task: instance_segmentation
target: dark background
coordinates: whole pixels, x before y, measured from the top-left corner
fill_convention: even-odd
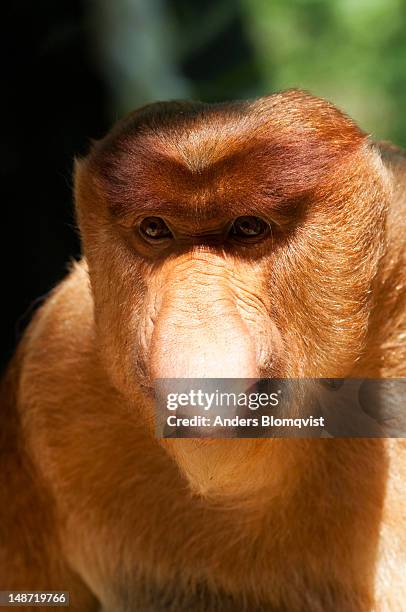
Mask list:
[[[88,44],[84,19],[83,3],[75,0],[50,0],[46,2],[18,2],[3,13],[2,35],[3,81],[2,164],[2,263],[2,367],[10,354],[35,305],[33,301],[47,293],[56,281],[64,275],[69,259],[79,255],[80,247],[74,224],[71,201],[71,173],[73,156],[85,150],[90,136],[99,137],[108,126],[107,99],[106,87],[97,71],[88,59]]]
[[[4,366],[37,304],[66,272],[70,259],[80,257],[80,247],[73,214],[71,187],[73,158],[86,152],[90,139],[100,138],[120,115],[144,103],[158,99],[196,98],[208,101],[250,97],[298,85],[332,100],[357,119],[363,128],[375,136],[406,144],[406,0],[376,0],[372,3],[312,0],[214,0],[197,3],[186,0],[39,0],[35,2],[26,0],[2,7],[2,87],[3,107],[1,163],[2,175],[2,310],[0,367]]]

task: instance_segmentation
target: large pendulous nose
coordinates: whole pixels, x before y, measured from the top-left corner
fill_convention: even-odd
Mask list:
[[[173,291],[164,302],[156,319],[150,345],[150,366],[153,379],[160,378],[256,378],[258,374],[257,367],[257,357],[254,342],[231,297],[227,295],[227,291],[219,289],[211,293],[206,286],[199,297],[194,289],[192,295],[182,291]]]

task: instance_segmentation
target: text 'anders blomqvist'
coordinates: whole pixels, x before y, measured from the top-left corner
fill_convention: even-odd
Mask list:
[[[200,408],[206,411],[217,408],[240,408],[244,407],[254,411],[261,407],[275,407],[279,405],[281,398],[281,390],[271,393],[227,393],[217,390],[211,393],[192,389],[187,392],[179,393],[168,393],[167,398],[167,410],[174,411],[181,407],[193,407]],[[259,417],[242,417],[238,415],[227,417],[218,415],[213,418],[201,415],[183,416],[170,415],[167,419],[167,424],[172,427],[184,426],[189,427],[290,427],[298,428],[307,427],[324,427],[324,417],[317,417],[309,416],[304,418],[274,417],[274,415],[263,415]]]

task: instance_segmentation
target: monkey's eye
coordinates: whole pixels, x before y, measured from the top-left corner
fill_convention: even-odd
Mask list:
[[[142,220],[139,226],[139,230],[142,236],[150,240],[161,240],[167,238],[172,238],[172,234],[170,230],[163,219],[159,217],[147,217]]]
[[[236,219],[233,223],[230,232],[231,237],[236,237],[240,239],[245,239],[256,238],[264,236],[267,232],[269,228],[268,224],[260,218],[255,216],[241,216]]]

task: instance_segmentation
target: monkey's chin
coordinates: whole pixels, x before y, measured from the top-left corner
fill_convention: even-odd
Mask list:
[[[186,479],[193,494],[204,498],[217,499],[232,498],[249,499],[256,493],[269,487],[278,475],[272,473],[272,441],[268,440],[236,439],[167,439],[162,441],[163,446],[176,462],[182,474]]]

